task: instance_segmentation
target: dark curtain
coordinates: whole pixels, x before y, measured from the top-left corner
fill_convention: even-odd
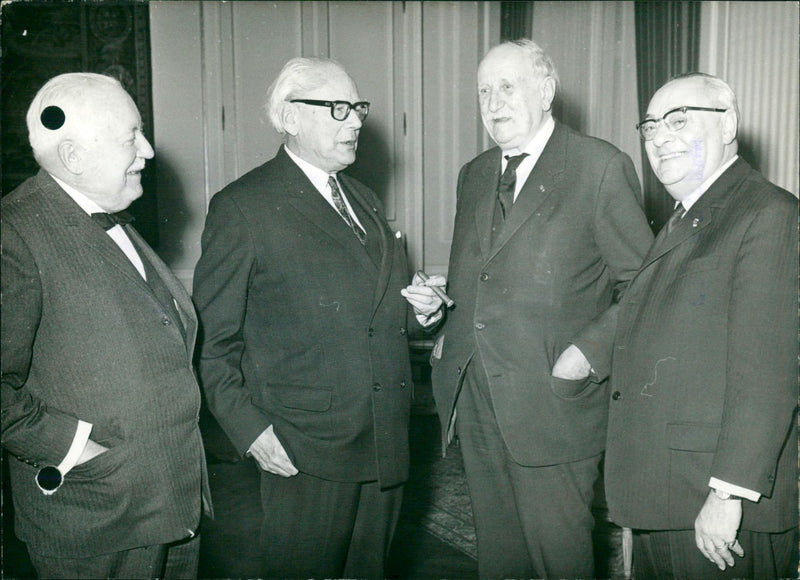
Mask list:
[[[501,42],[530,37],[532,29],[533,1],[501,1]]]
[[[153,132],[149,27],[149,10],[146,2],[85,3],[81,2],[33,2],[9,2],[2,7],[2,194],[8,193],[39,170],[29,145],[25,120],[27,109],[37,91],[52,77],[69,72],[94,72],[117,78],[133,98],[142,116],[145,135],[152,141]],[[131,206],[130,211],[136,218],[136,228],[152,246],[157,247],[158,237],[154,160],[149,160],[142,177],[145,194]]]
[[[699,57],[701,1],[640,1],[635,2],[635,23],[639,108],[639,118],[644,118],[651,97],[662,85],[674,76],[698,70]],[[654,232],[658,232],[672,213],[674,202],[652,171],[642,142],[644,197],[646,215]]]

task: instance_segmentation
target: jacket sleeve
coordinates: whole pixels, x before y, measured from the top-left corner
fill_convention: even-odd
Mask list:
[[[202,238],[202,255],[195,269],[193,296],[202,328],[201,346],[197,362],[198,373],[208,406],[238,451],[244,455],[252,443],[272,422],[261,410],[253,405],[242,373],[241,362],[246,346],[243,335],[251,271],[256,265],[254,246],[246,221],[239,207],[233,200],[217,195],[212,200]]]
[[[612,305],[593,322],[582,330],[572,343],[576,345],[588,359],[598,378],[602,380],[609,375],[617,319],[618,303],[641,264],[653,241],[653,235],[642,210],[639,182],[630,158],[624,153],[618,152],[608,161],[599,184],[594,215],[594,234],[595,242],[604,261],[611,273],[614,283],[614,296]]]
[[[42,290],[38,268],[30,251],[22,238],[9,223],[4,222],[2,228],[2,262],[0,266],[0,294],[2,298],[2,308],[0,338],[0,359],[2,363],[2,444],[9,452],[23,460],[39,464],[58,465],[69,450],[76,433],[79,419],[50,406],[27,389],[34,353],[34,346],[42,312]]]
[[[796,201],[784,199],[785,203],[774,203],[752,214],[752,219],[737,252],[731,280],[731,294],[728,317],[726,388],[721,429],[711,473],[711,477],[771,496],[778,458],[784,446],[795,444],[786,441],[797,404],[797,291],[798,269],[797,252],[798,242]]]

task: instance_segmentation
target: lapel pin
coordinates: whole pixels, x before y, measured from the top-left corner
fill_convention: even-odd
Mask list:
[[[539,189],[541,192],[545,192],[546,190],[544,185],[540,184],[539,187]]]
[[[692,223],[692,227],[695,228],[699,226],[700,220],[699,218],[694,218]]]

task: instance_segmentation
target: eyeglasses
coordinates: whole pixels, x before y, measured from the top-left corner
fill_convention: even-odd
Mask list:
[[[636,127],[641,137],[644,141],[649,141],[654,138],[658,130],[658,127],[662,121],[668,130],[675,132],[682,130],[688,122],[687,111],[725,112],[729,109],[688,106],[683,106],[669,111],[662,117],[658,119],[646,119],[638,123]]]
[[[351,111],[354,110],[359,119],[363,121],[369,113],[370,103],[366,101],[352,103],[345,101],[330,101],[307,99],[293,99],[289,102],[296,103],[300,103],[317,106],[330,107],[331,115],[336,121],[343,121],[347,119]]]

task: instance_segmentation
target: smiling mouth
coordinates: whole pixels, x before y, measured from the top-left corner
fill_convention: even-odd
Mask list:
[[[661,155],[659,155],[659,160],[661,161],[665,161],[680,157],[685,153],[683,152],[671,152],[673,153],[668,153]]]

